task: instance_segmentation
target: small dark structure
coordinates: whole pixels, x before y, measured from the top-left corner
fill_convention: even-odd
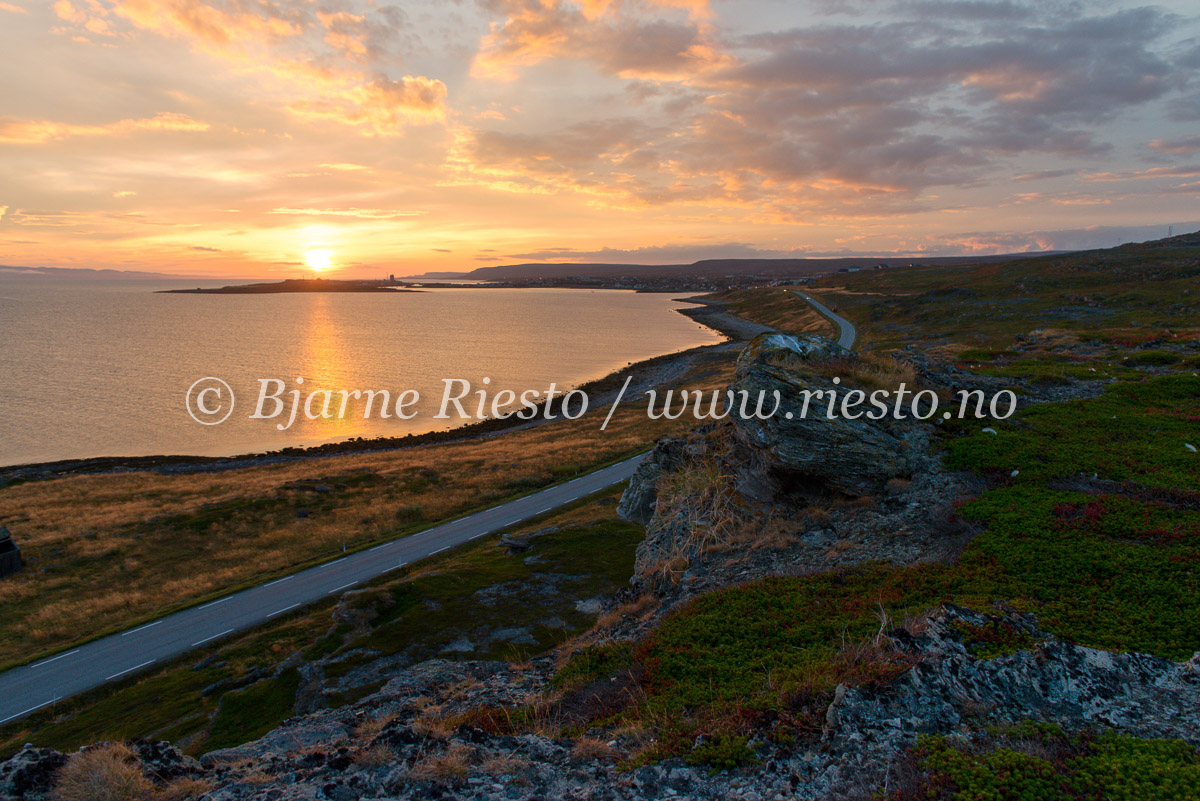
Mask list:
[[[13,541],[7,528],[0,525],[0,578],[17,572],[22,568],[22,562],[19,549]]]

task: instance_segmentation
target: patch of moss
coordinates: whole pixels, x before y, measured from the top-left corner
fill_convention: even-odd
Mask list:
[[[627,642],[617,642],[585,648],[574,654],[568,662],[552,677],[551,684],[557,687],[579,687],[612,675],[621,669],[629,666],[633,659],[633,645]]]
[[[1190,801],[1200,796],[1200,759],[1195,748],[1179,740],[1143,740],[1109,733],[1094,739],[1088,736],[1052,741],[1040,737],[1037,752],[1019,750],[1007,744],[1020,737],[1011,733],[1002,741],[985,746],[937,736],[922,740],[915,752],[923,776],[914,796],[932,801],[1011,801],[1015,799],[1081,801],[1101,799],[1127,801]]]
[[[209,750],[231,747],[253,740],[267,733],[292,713],[300,680],[299,670],[294,666],[285,669],[276,677],[257,682],[243,690],[226,693],[212,722],[206,744]]]
[[[693,748],[686,758],[688,764],[710,766],[712,775],[724,770],[758,763],[755,752],[748,746],[748,737],[720,734],[707,739]]]

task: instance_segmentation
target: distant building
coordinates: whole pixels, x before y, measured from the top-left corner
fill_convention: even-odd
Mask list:
[[[18,572],[23,566],[19,549],[12,540],[9,532],[6,527],[0,525],[0,578]]]

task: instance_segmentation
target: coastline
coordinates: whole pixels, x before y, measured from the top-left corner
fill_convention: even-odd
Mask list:
[[[218,456],[171,454],[136,456],[102,456],[0,466],[0,489],[16,484],[73,475],[152,471],[167,474],[219,472],[291,461],[407,449],[428,445],[479,440],[554,422],[560,418],[545,419],[545,403],[538,405],[539,413],[534,419],[496,418],[474,422],[446,430],[392,437],[356,438],[309,446],[297,446],[270,451]],[[680,298],[680,302],[699,304],[696,308],[680,308],[675,311],[726,337],[723,343],[704,345],[639,361],[570,389],[584,391],[595,406],[612,402],[628,374],[635,376],[630,390],[641,392],[666,382],[683,371],[691,362],[712,353],[722,352],[770,329],[731,314],[720,301]]]

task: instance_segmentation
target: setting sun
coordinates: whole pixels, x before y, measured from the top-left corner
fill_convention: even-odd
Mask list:
[[[332,266],[332,253],[328,250],[321,249],[307,251],[304,258],[305,264],[311,269],[315,271],[324,271],[329,270]]]

